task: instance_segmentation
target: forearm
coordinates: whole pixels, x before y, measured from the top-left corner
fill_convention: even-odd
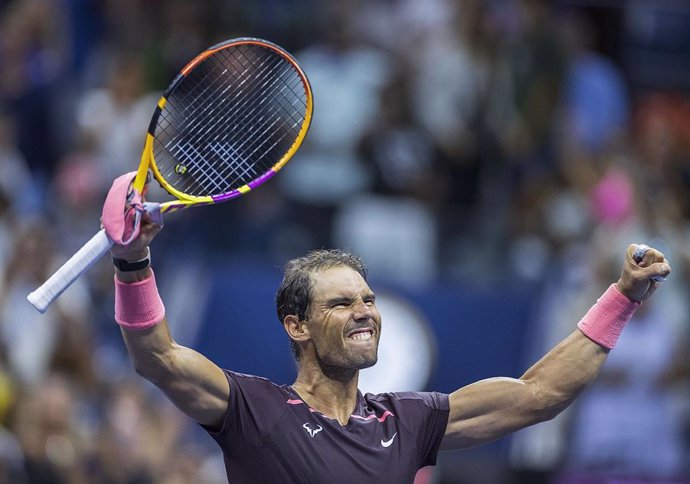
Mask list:
[[[137,373],[158,386],[178,408],[199,422],[208,425],[216,425],[221,420],[226,408],[229,389],[227,380],[221,369],[195,350],[176,344],[172,338],[155,282],[154,272],[148,269],[127,273],[117,272],[116,277],[116,319],[121,328],[124,340]]]
[[[482,444],[536,423],[553,418],[564,409],[596,378],[617,338],[639,304],[629,299],[612,285],[582,319],[574,331],[525,372],[519,379],[507,378],[495,378],[484,380],[460,389],[450,396],[451,411],[443,448],[457,448]]]
[[[229,385],[221,369],[195,350],[176,344],[171,337],[167,321],[163,321],[150,329],[142,331],[134,331],[122,329],[123,338],[137,373],[155,385],[183,412],[198,422],[210,426],[218,426],[222,420],[226,409],[229,392]]]
[[[604,363],[610,349],[614,347],[625,326],[641,303],[625,296],[617,284],[612,284],[578,323],[578,329],[553,349],[521,377],[522,381],[526,382],[544,403],[542,410],[543,418],[551,418],[567,406],[598,374]]]
[[[609,351],[590,340],[577,329],[532,366],[519,379],[502,377],[485,379],[457,390],[450,395],[451,414],[442,447],[446,449],[465,448],[484,444],[536,423],[553,418],[570,404],[577,396],[598,374]]]
[[[143,213],[139,227],[135,225],[135,233],[125,236],[126,229],[134,221],[127,219],[127,214],[132,214],[132,205],[136,205],[138,192],[128,189],[135,173],[129,173],[117,179],[109,192],[103,211],[102,224],[115,243],[110,250],[115,268],[115,319],[122,329],[123,338],[137,372],[160,388],[178,408],[200,423],[215,426],[221,422],[225,413],[229,396],[229,383],[223,371],[202,355],[192,349],[176,344],[172,339],[165,315],[165,308],[158,292],[154,272],[150,267],[150,244],[163,225]],[[129,242],[117,243],[125,239]],[[129,199],[130,194],[136,202]]]
[[[120,324],[123,337],[136,371],[141,375],[153,382],[171,371],[171,358],[174,344],[166,321],[164,317],[164,307],[158,295],[153,272],[149,266],[140,270],[128,272],[116,270],[116,298],[115,313],[116,321]],[[152,313],[153,317],[148,314]]]
[[[175,344],[170,333],[167,322],[164,318],[160,323],[147,330],[129,330],[121,327],[122,336],[136,372],[153,383],[164,380],[173,372],[173,354]]]
[[[550,351],[523,374],[520,380],[525,383],[529,393],[528,398],[533,399],[529,406],[535,411],[527,418],[534,421],[527,421],[526,425],[553,418],[570,404],[598,375],[609,353],[608,349],[594,342],[577,329]]]

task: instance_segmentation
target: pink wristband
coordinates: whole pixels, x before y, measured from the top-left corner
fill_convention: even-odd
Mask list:
[[[142,330],[150,328],[162,321],[165,315],[165,308],[158,292],[153,271],[150,277],[144,280],[132,283],[124,283],[115,276],[115,320],[121,326],[130,330]]]
[[[590,309],[580,321],[577,326],[585,335],[595,342],[609,349],[614,347],[624,327],[631,318],[641,303],[631,300],[621,293],[615,284],[612,284]]]

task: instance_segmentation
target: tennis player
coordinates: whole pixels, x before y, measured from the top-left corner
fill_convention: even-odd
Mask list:
[[[418,468],[434,464],[440,449],[458,449],[483,444],[535,423],[550,419],[567,407],[596,376],[625,325],[642,301],[651,296],[672,269],[660,251],[633,243],[628,247],[619,280],[610,286],[574,328],[572,333],[518,378],[493,378],[480,381],[447,394],[432,392],[410,392],[362,395],[358,390],[358,371],[376,364],[382,321],[362,261],[343,251],[320,250],[289,262],[276,298],[278,316],[291,341],[299,370],[293,385],[277,385],[264,378],[223,370],[198,352],[174,343],[150,263],[149,245],[162,227],[146,219],[136,239],[127,246],[115,245],[112,250],[115,266],[115,315],[137,372],[158,386],[179,409],[203,426],[222,448],[229,483],[412,483]],[[241,344],[242,334],[234,344]]]

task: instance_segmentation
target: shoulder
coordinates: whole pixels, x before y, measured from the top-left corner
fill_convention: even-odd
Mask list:
[[[286,385],[280,385],[264,377],[248,374],[246,374],[224,369],[224,372],[229,382],[230,387],[229,402],[229,408],[238,414],[248,412],[252,414],[267,413],[275,413],[282,409],[284,404],[291,398]]]
[[[232,380],[250,383],[266,384],[275,385],[272,381],[265,377],[233,371],[227,369],[223,369],[224,374],[225,373],[229,380],[234,381]]]
[[[449,411],[449,398],[448,394],[437,392],[391,392],[393,393],[367,394],[364,397],[367,402],[374,404],[378,403],[389,404],[392,406],[419,406],[428,408],[434,410]]]
[[[397,418],[408,422],[412,420],[423,422],[432,419],[442,419],[447,418],[449,411],[449,397],[447,394],[435,392],[397,392],[393,393],[369,394],[364,395],[365,406],[376,414],[384,414],[388,412]]]
[[[257,436],[265,435],[281,417],[287,406],[288,394],[286,387],[277,384],[264,377],[240,373],[225,369],[223,369],[230,386],[228,406],[221,428],[217,430],[208,429],[217,441],[229,441],[240,436],[242,429],[253,428],[253,433]]]
[[[232,371],[225,369],[223,370],[230,384],[231,388],[235,387],[235,390],[245,394],[257,391],[267,394],[287,395],[288,393],[285,385],[280,385],[264,377]]]
[[[383,407],[388,408],[394,419],[398,424],[401,437],[406,434],[413,441],[418,452],[420,467],[435,464],[438,450],[446,429],[449,416],[449,395],[437,392],[395,392],[397,393],[367,394],[365,398],[370,408]]]

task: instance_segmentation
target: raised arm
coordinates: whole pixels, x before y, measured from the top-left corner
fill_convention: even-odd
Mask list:
[[[581,321],[578,328],[517,379],[511,378],[493,378],[480,381],[457,390],[450,395],[450,415],[442,445],[442,449],[454,449],[481,445],[533,424],[553,418],[570,404],[598,374],[625,323],[632,315],[639,303],[650,297],[657,288],[656,276],[666,277],[671,270],[662,253],[653,249],[647,250],[641,261],[637,262],[634,255],[639,246],[634,244],[628,247],[620,279],[612,285]]]
[[[132,271],[116,270],[116,320],[120,324],[125,343],[137,373],[158,386],[178,408],[199,423],[212,427],[219,427],[227,408],[229,384],[222,370],[195,350],[176,344],[172,338],[164,314],[164,308],[157,292],[153,271],[148,266],[137,270],[135,265]],[[112,250],[113,257],[131,262],[145,259],[149,253],[148,246],[161,227],[147,220],[142,223],[139,237],[126,247],[115,245]]]

